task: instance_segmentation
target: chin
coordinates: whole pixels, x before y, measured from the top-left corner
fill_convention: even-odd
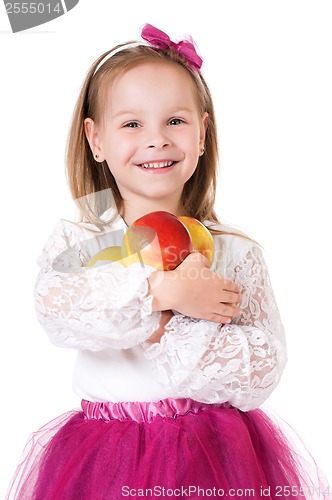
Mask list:
[[[168,206],[171,204],[169,203],[174,204],[173,200],[177,198],[177,189],[171,190],[173,189],[165,189],[165,186],[163,186],[159,189],[154,189],[154,187],[152,186],[148,186],[151,188],[148,192],[144,193],[147,199],[155,202],[159,201],[161,205],[165,205]],[[156,208],[154,209],[156,210],[161,210],[160,206]],[[181,189],[180,194],[182,191]]]

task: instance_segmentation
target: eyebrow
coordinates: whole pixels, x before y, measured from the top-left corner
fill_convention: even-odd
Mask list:
[[[142,111],[137,109],[135,110],[121,110],[114,115],[113,114],[113,118],[117,118],[119,116],[133,114],[133,115],[142,113]]]
[[[113,114],[113,118],[116,118],[123,115],[133,115],[142,114],[143,112],[143,110],[137,109],[132,109],[134,110],[129,109],[127,110],[121,110],[114,115]],[[182,111],[192,114],[193,112],[193,110],[189,108],[180,106],[178,107],[172,108],[170,114],[174,114],[178,113]]]
[[[181,107],[177,107],[173,109],[174,114],[175,113],[183,111],[190,113],[193,113],[193,110],[189,108],[180,106]]]

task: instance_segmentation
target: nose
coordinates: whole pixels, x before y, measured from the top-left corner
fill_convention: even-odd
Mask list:
[[[157,143],[155,140],[154,143],[149,145],[148,144],[148,148],[156,148],[161,149],[167,146],[169,146],[169,144],[167,142],[163,143]]]
[[[171,142],[167,136],[167,132],[159,128],[156,129],[152,130],[151,130],[149,134],[148,138],[146,142],[147,148],[156,148],[161,149],[170,145]]]

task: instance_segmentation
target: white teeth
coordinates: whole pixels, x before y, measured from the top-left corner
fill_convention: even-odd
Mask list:
[[[141,164],[142,167],[147,168],[162,168],[172,166],[174,162],[172,161],[168,161],[170,162],[164,162],[156,163],[158,162],[151,163],[147,163]]]

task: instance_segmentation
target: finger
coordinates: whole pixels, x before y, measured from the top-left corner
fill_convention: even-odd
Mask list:
[[[240,293],[242,289],[242,287],[238,284],[229,279],[228,279],[224,277],[220,277],[222,278],[222,282],[223,288],[225,291],[229,291],[237,293]]]
[[[233,317],[238,316],[240,313],[240,309],[231,305],[223,303],[221,303],[220,308],[217,312],[218,313],[224,315],[222,316]]]
[[[227,291],[222,293],[222,302],[233,304],[231,303],[241,303],[242,301],[242,295],[234,292],[227,292]]]
[[[204,319],[208,319],[206,320],[211,321],[221,324],[229,324],[232,320],[232,318],[227,316],[222,315],[215,313],[210,315]]]

